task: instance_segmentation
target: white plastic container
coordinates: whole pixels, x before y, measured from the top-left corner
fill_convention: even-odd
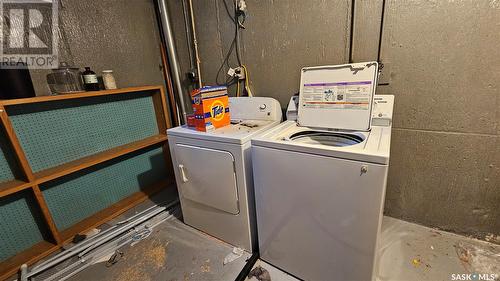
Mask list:
[[[117,89],[117,87],[115,79],[113,75],[113,70],[103,70],[102,72],[102,76],[105,88],[106,89]]]

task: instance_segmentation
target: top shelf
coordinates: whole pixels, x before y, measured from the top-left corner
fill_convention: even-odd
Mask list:
[[[161,86],[139,86],[141,87],[136,87],[122,88],[110,90],[94,91],[85,92],[72,94],[68,94],[45,96],[41,96],[30,98],[13,99],[5,100],[0,100],[0,106],[18,105],[22,104],[39,103],[55,101],[64,100],[83,98],[91,97],[108,95],[121,94],[135,92],[147,91],[156,90],[160,91],[162,90]]]

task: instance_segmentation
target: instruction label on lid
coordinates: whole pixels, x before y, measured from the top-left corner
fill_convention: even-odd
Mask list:
[[[340,82],[330,83],[326,82],[322,83],[307,83],[303,85],[303,106],[309,108],[334,109],[348,109],[369,110],[371,101],[372,81],[353,81],[349,82]]]
[[[301,76],[299,100],[298,115],[297,121],[300,126],[309,127],[333,129],[367,131],[371,129],[371,113],[373,105],[373,96],[375,92],[378,73],[378,62],[364,62],[339,65],[304,67],[301,71]]]

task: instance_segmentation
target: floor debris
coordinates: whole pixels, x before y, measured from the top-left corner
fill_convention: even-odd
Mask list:
[[[377,281],[392,281],[453,280],[452,274],[467,274],[471,273],[484,274],[500,274],[500,245],[493,244],[443,231],[434,229],[384,216],[382,227],[382,231],[380,245]]]
[[[206,260],[204,264],[199,268],[201,268],[201,272],[206,273],[206,272],[210,272],[210,260]]]
[[[110,267],[118,262],[123,256],[123,252],[116,250],[114,254],[110,257],[106,263],[106,267]]]
[[[500,253],[491,251],[486,247],[479,247],[470,243],[460,241],[454,245],[455,251],[465,270],[469,273],[474,273],[478,272],[483,273],[500,273]]]
[[[67,281],[108,281],[112,280],[129,281],[157,280],[168,281],[181,281],[185,279],[191,281],[231,281],[239,274],[250,254],[246,252],[241,258],[223,266],[223,259],[232,251],[233,246],[217,240],[182,223],[181,219],[180,207],[170,212],[173,216],[149,231],[136,231],[136,238],[147,238],[131,247],[130,243],[118,249],[124,253],[123,258],[109,268],[105,266],[111,255],[115,253],[115,249],[109,251],[109,255],[99,263],[93,264],[71,277]],[[114,225],[123,225],[130,221],[131,217],[140,213],[155,205],[167,206],[171,199],[176,197],[176,188],[167,188],[144,202],[98,228],[105,231]],[[63,270],[77,261],[77,258],[63,262],[41,274],[36,280],[41,281]],[[205,264],[210,265],[210,272],[200,272],[200,266]]]
[[[83,234],[77,234],[73,237],[72,242],[72,243],[76,244],[86,239],[87,237],[87,235]]]
[[[153,240],[155,241],[153,245],[149,251],[149,257],[156,268],[159,269],[165,266],[167,257],[166,250],[167,247],[170,242],[166,242],[166,244],[161,243],[159,240]]]
[[[439,231],[435,230],[430,230],[429,232],[433,233],[432,234],[431,236],[436,237],[437,236],[441,236],[442,235]]]
[[[135,247],[141,247],[140,254],[136,255],[131,254],[123,256],[124,263],[131,265],[136,265],[133,267],[127,266],[125,269],[121,266],[115,269],[113,275],[118,277],[115,280],[135,281],[150,280],[154,279],[150,276],[166,266],[167,253],[166,249],[169,244],[169,240],[165,242],[157,239],[153,239],[149,240],[147,239]]]
[[[129,267],[120,272],[119,274],[115,275],[116,276],[115,281],[151,281],[150,277],[147,273],[140,269],[135,267]]]
[[[225,265],[230,263],[236,260],[241,257],[244,253],[244,250],[240,248],[234,247],[231,253],[230,253],[224,258],[223,265]]]
[[[267,270],[260,266],[258,266],[251,270],[248,276],[248,278],[250,278],[255,277],[257,280],[262,281],[271,281],[271,278],[269,273]]]
[[[495,243],[500,244],[500,235],[496,235],[489,233],[491,234],[489,234],[484,237],[485,241]]]

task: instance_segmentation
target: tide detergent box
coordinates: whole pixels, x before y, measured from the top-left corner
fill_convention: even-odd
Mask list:
[[[223,86],[206,86],[192,91],[192,100],[194,115],[194,121],[190,123],[193,123],[196,130],[205,132],[229,125],[230,123],[229,100],[228,98],[227,87]]]

